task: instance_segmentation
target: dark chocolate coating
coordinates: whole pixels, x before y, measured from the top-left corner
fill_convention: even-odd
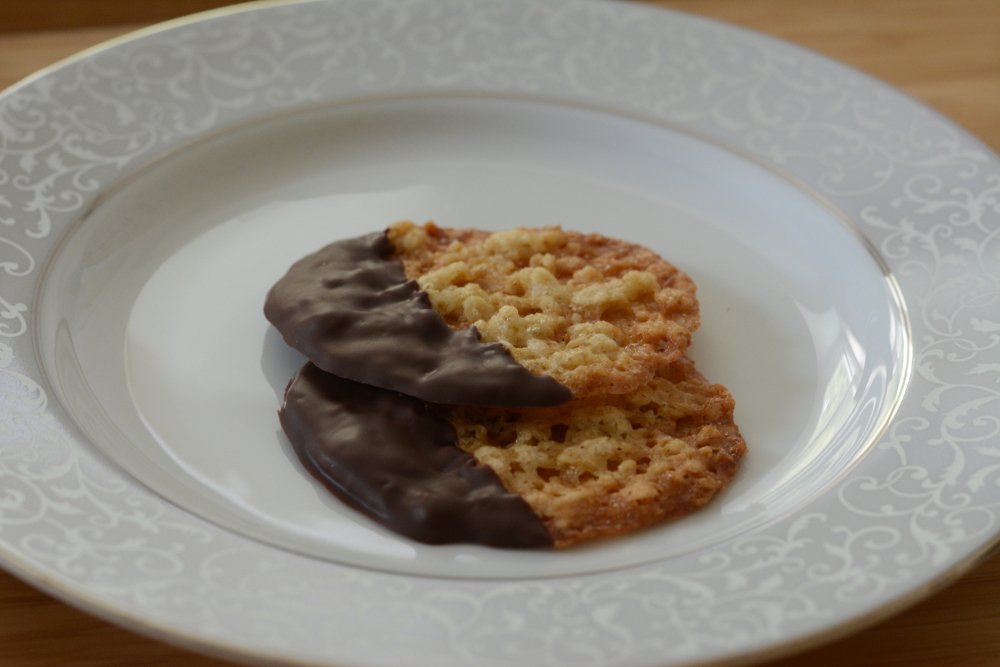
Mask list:
[[[307,362],[293,378],[285,392],[285,400],[279,414],[283,428],[304,467],[342,501],[390,529],[412,539],[429,544],[472,542],[498,547],[520,548],[552,546],[552,538],[544,525],[520,496],[508,493],[491,467],[478,465],[472,456],[459,449],[454,428],[449,422],[431,412],[423,401],[394,392],[338,378]]]
[[[336,242],[297,262],[267,295],[264,313],[287,343],[324,370],[344,378],[392,390],[436,403],[509,407],[558,405],[572,398],[570,390],[551,377],[536,376],[518,363],[500,343],[483,344],[475,327],[454,332],[433,309],[428,296],[415,281],[407,281],[401,261],[390,259],[395,250],[384,232]]]

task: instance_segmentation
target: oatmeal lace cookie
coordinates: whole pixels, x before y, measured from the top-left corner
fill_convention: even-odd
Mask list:
[[[409,279],[415,279],[428,294],[433,307],[453,330],[475,326],[485,342],[501,342],[519,363],[536,375],[549,375],[570,389],[575,398],[628,393],[651,381],[657,372],[683,356],[699,323],[695,286],[688,276],[644,247],[594,234],[586,235],[557,228],[519,229],[495,233],[441,228],[430,222],[422,226],[402,221],[389,227],[388,236]]]
[[[519,409],[440,406],[435,409],[455,426],[460,447],[494,470],[508,490],[521,496],[548,527],[556,547],[565,547],[586,540],[629,532],[681,516],[704,505],[733,478],[747,446],[733,420],[734,401],[724,386],[709,384],[686,357],[658,371],[652,380],[628,394],[574,400],[556,407]]]

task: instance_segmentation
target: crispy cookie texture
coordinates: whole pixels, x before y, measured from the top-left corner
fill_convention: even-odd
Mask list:
[[[724,386],[708,383],[685,356],[657,372],[649,382],[627,394],[579,399],[551,408],[509,409],[443,406],[436,409],[455,426],[460,447],[496,472],[506,488],[522,497],[547,526],[556,547],[565,547],[587,540],[626,533],[682,516],[706,504],[734,477],[747,446],[733,420],[734,401]]]
[[[453,330],[433,308],[427,294],[405,276],[402,262],[390,257],[395,251],[385,232],[337,241],[296,262],[267,294],[263,312],[287,343],[325,371],[341,377],[395,391],[433,402],[499,406],[540,406],[560,404],[572,398],[572,392],[551,377],[534,374],[518,363],[501,343],[481,343],[479,332],[472,328]]]
[[[485,343],[501,342],[518,362],[536,375],[549,375],[571,390],[575,398],[632,393],[684,355],[699,321],[695,286],[688,276],[644,247],[595,234],[586,235],[557,228],[518,229],[494,233],[401,222],[391,226],[387,233],[408,279],[415,279],[428,294],[433,307],[453,330],[475,326]]]

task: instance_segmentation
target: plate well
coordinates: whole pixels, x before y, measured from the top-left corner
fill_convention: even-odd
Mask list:
[[[665,126],[570,106],[483,96],[401,98],[327,106],[280,115],[208,137],[158,160],[109,191],[67,235],[48,269],[36,309],[38,348],[57,397],[96,446],[159,495],[207,520],[253,539],[330,561],[394,572],[452,577],[497,578],[580,574],[622,567],[703,549],[756,529],[801,507],[850,468],[879,434],[901,393],[909,341],[892,282],[868,246],[824,201],[744,156]],[[276,413],[284,386],[303,358],[287,348],[261,314],[265,292],[295,260],[335,240],[378,230],[400,219],[486,229],[552,225],[613,236],[648,246],[693,277],[699,289],[703,323],[690,352],[709,381],[724,383],[737,399],[736,417],[750,449],[737,479],[718,499],[692,516],[642,533],[559,552],[498,550],[469,545],[425,546],[398,537],[341,505],[301,469],[278,425]]]

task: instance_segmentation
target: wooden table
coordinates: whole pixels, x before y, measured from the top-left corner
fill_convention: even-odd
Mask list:
[[[829,0],[661,0],[658,4],[728,21],[793,41],[853,65],[900,88],[944,112],[1000,153],[1000,0]],[[1000,555],[992,556],[944,590],[890,620],[812,651],[769,664],[773,667],[880,666],[944,667],[1000,665]],[[0,667],[36,667],[44,665],[207,667],[231,663],[196,655],[113,626],[56,601],[0,570]],[[82,49],[138,27],[134,25],[0,34],[0,89],[45,66]]]

